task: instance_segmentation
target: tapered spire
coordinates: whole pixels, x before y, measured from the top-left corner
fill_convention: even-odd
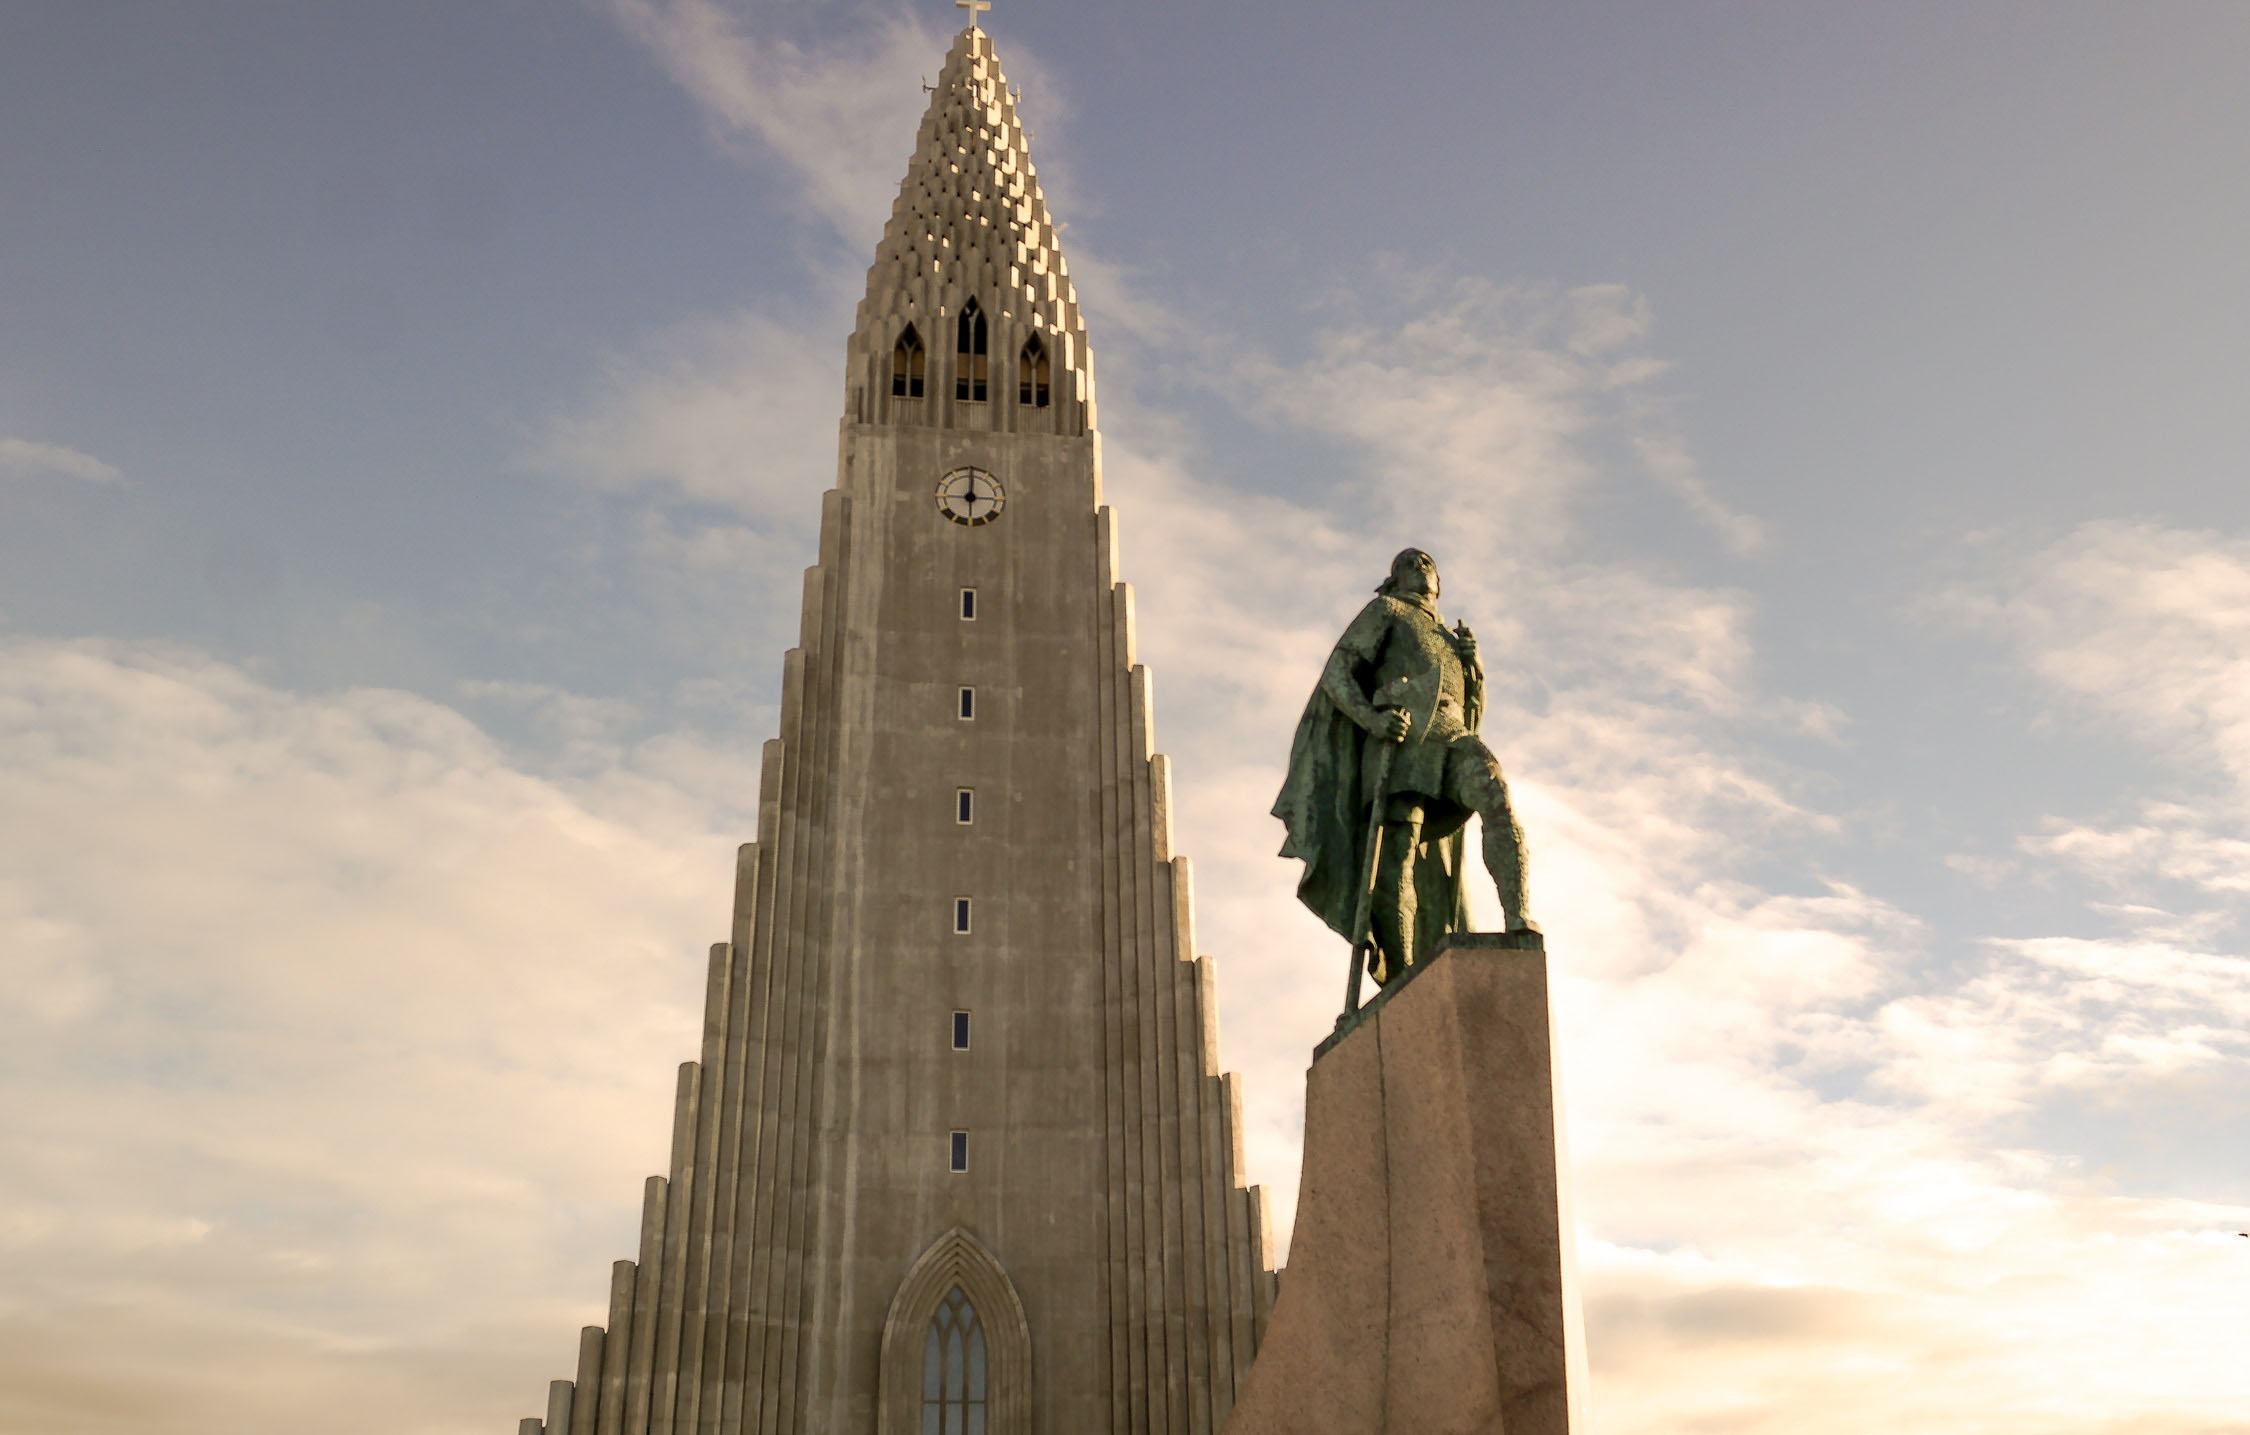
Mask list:
[[[957,35],[935,84],[909,167],[870,271],[852,342],[851,383],[876,399],[891,395],[892,354],[909,323],[929,357],[927,397],[937,401],[906,412],[860,401],[853,406],[863,420],[917,421],[957,427],[1014,428],[1007,412],[1019,395],[1016,363],[1034,335],[1051,368],[1057,432],[1082,432],[1092,426],[1092,366],[1077,300],[1007,83],[986,32],[973,26]],[[958,317],[973,299],[989,324],[991,409],[955,411],[943,401],[953,396]]]

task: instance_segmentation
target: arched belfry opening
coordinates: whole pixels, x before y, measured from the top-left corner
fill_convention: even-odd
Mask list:
[[[1050,405],[1051,366],[1045,347],[1038,334],[1032,334],[1019,354],[1018,377],[1019,405],[1044,409]]]
[[[926,353],[915,326],[910,322],[902,329],[892,352],[891,375],[891,392],[893,397],[921,398],[925,391]]]
[[[982,1244],[958,1226],[937,1239],[916,1261],[895,1295],[883,1330],[878,1435],[1029,1435],[1031,1335],[1019,1296],[1005,1272]]]
[[[958,316],[955,377],[955,399],[982,402],[988,398],[987,320],[976,300],[972,297],[964,305]]]

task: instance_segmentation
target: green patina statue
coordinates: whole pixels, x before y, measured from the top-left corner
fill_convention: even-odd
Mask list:
[[[1476,733],[1483,709],[1483,674],[1474,637],[1464,625],[1449,630],[1436,610],[1439,582],[1435,561],[1420,549],[1406,549],[1393,560],[1390,576],[1338,640],[1295,732],[1287,779],[1272,811],[1288,829],[1280,854],[1305,861],[1297,893],[1307,906],[1355,945],[1346,1014],[1356,1009],[1362,965],[1384,985],[1398,978],[1444,936],[1467,926],[1462,881],[1463,828],[1471,813],[1482,818],[1483,857],[1505,908],[1508,931],[1535,930],[1526,908],[1523,841],[1499,763]]]

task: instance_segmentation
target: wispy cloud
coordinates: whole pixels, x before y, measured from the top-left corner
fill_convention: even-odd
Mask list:
[[[746,153],[779,161],[809,207],[857,250],[871,251],[921,115],[922,85],[945,50],[945,35],[914,12],[901,9],[838,46],[811,50],[762,34],[738,11],[712,0],[605,0],[604,8],[699,105],[724,143],[752,146]]]
[[[0,475],[23,477],[59,477],[101,484],[119,483],[123,480],[122,471],[98,458],[64,445],[0,436]]]
[[[2059,542],[2029,554],[1996,553],[1995,571],[1982,581],[1957,588],[1952,596],[1962,613],[2007,640],[2031,672],[2090,712],[2182,760],[2214,766],[2235,784],[2250,786],[2250,540],[2141,522],[2107,521],[2086,524]]]
[[[591,399],[533,435],[524,461],[530,467],[614,493],[646,492],[661,504],[688,503],[723,509],[768,528],[804,529],[817,508],[804,502],[807,487],[835,466],[834,430],[807,417],[840,409],[844,328],[834,321],[849,314],[849,300],[817,312],[740,314],[690,322],[649,338],[631,352],[611,358]]]
[[[0,953],[0,1048],[8,1051],[0,1235],[11,1274],[1,1319],[0,1426],[40,1430],[310,1428],[332,1422],[339,1393],[412,1373],[414,1393],[359,1428],[427,1428],[438,1391],[485,1429],[502,1429],[549,1376],[554,1334],[590,1318],[615,1227],[630,1224],[640,1176],[661,1166],[671,1067],[693,1040],[699,950],[726,910],[726,852],[746,813],[728,800],[755,780],[754,755],[632,750],[597,773],[563,781],[526,772],[457,712],[396,691],[292,696],[190,651],[121,644],[12,641],[0,657]],[[479,1348],[474,1373],[444,1351]],[[584,1301],[526,1293],[583,1290]]]
[[[2087,523],[2058,542],[2027,552],[2009,552],[2000,537],[1985,540],[1993,560],[1986,575],[1945,595],[1947,608],[2007,644],[2018,664],[2056,700],[2058,711],[2083,726],[2124,738],[2135,745],[2148,776],[2124,802],[2090,795],[2087,809],[2051,815],[2039,830],[2022,834],[2020,850],[2095,886],[2095,895],[2166,905],[2161,883],[2228,900],[2227,910],[2239,916],[2250,885],[2250,820],[2243,803],[2250,790],[2250,539],[2133,521]]]

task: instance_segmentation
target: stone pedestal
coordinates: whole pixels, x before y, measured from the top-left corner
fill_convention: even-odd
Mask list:
[[[1543,948],[1538,933],[1458,935],[1322,1046],[1308,1076],[1302,1182],[1292,1247],[1272,1321],[1223,1435],[1580,1435],[1585,1370]]]

